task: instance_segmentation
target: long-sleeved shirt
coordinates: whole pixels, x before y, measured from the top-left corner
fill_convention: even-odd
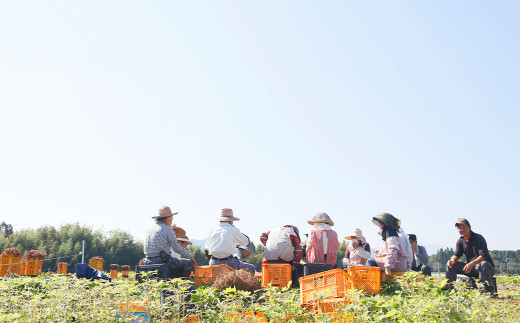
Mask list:
[[[190,259],[194,256],[179,244],[174,233],[173,229],[164,223],[160,221],[156,221],[148,230],[146,233],[143,247],[145,256],[149,258],[150,257],[155,257],[160,256],[160,252],[163,251],[168,254],[170,254],[170,248],[171,248],[183,257]]]
[[[336,265],[337,257],[337,252],[339,245],[337,234],[334,230],[330,229],[323,229],[323,226],[315,226],[311,231],[309,237],[307,241],[307,246],[306,259],[308,263],[328,263],[334,266]],[[327,260],[325,260],[325,255],[327,255]]]
[[[266,260],[277,260],[280,258],[286,261],[292,261],[296,263],[299,263],[303,256],[303,252],[300,243],[301,243],[294,230],[288,227],[283,227],[279,228],[276,228],[261,234],[260,240],[265,247],[264,254]]]
[[[410,269],[412,265],[413,259],[413,252],[410,241],[402,228],[399,228],[398,233],[400,239],[401,239],[407,260],[408,269]]]
[[[250,241],[238,228],[230,224],[225,222],[221,222],[218,227],[211,231],[206,241],[205,248],[211,256],[218,258],[225,258],[234,255],[236,251],[236,247],[239,245],[248,245]]]
[[[408,270],[407,260],[406,256],[401,239],[395,236],[391,236],[386,239],[383,244],[381,251],[382,258],[377,258],[375,259],[377,263],[382,265],[384,268],[388,268],[395,271],[399,271],[399,272]]]
[[[371,255],[370,248],[368,242],[358,246],[358,248],[354,248],[350,242],[346,250],[345,255],[344,265],[365,266],[367,259],[369,259]]]
[[[411,268],[414,269],[418,267],[422,263],[423,265],[427,265],[428,263],[428,255],[425,248],[423,246],[417,245],[417,253],[414,253],[414,255]]]

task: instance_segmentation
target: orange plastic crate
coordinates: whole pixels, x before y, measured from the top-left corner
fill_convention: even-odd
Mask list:
[[[335,269],[327,271],[299,278],[300,286],[300,298],[302,305],[320,298],[330,298],[345,297],[346,290],[353,288],[353,278],[342,269]]]
[[[120,272],[116,269],[111,269],[110,272],[110,278],[113,279],[117,279],[118,277],[118,272]]]
[[[6,275],[7,275],[7,267],[8,269],[7,265],[2,265],[4,264],[0,265],[0,277],[2,277]]]
[[[268,322],[263,313],[259,312],[249,312],[245,313],[233,314],[228,315],[228,318],[232,320],[230,321],[236,323],[240,323],[247,322],[247,323],[254,322],[263,322],[267,323]]]
[[[311,302],[301,305],[308,310],[316,314],[327,313],[333,313],[338,312],[349,304],[351,303],[350,299],[346,297],[338,297],[340,298],[317,299]]]
[[[9,263],[10,255],[2,255],[4,254],[0,255],[0,264],[5,265],[3,264],[7,264]]]
[[[26,262],[25,260],[21,260],[20,266],[19,269],[19,274],[21,275],[25,275]]]
[[[354,314],[350,313],[345,313],[333,312],[331,313],[324,313],[320,314],[315,318],[315,322],[328,322],[341,323],[354,322]],[[323,315],[324,317],[325,315],[324,320],[323,319]]]
[[[34,276],[41,274],[43,265],[43,260],[36,259],[34,258],[28,258],[30,259],[26,259],[25,268],[25,275]]]
[[[354,284],[354,288],[362,290],[366,293],[372,294],[372,295],[380,293],[381,287],[381,270],[379,267],[361,266],[348,266],[348,274],[353,278]]]
[[[89,266],[90,266],[100,271],[103,271],[103,267],[104,261],[100,260],[92,260],[92,258],[89,262]]]
[[[182,321],[182,322],[187,323],[200,323],[201,321],[199,317],[197,316],[193,316],[194,315],[190,316],[185,316]]]
[[[141,311],[145,312],[149,311],[148,305],[148,301],[146,300],[147,301],[129,302],[130,303],[124,302],[120,302],[119,305],[120,309],[119,310],[123,312],[132,312]]]
[[[194,285],[197,286],[211,284],[215,281],[217,277],[227,272],[235,270],[235,269],[227,265],[213,265],[209,266],[196,266],[194,276]]]
[[[262,273],[261,284],[262,288],[266,287],[270,285],[271,286],[282,287],[291,286],[292,282],[292,266],[289,264],[262,264]]]
[[[57,273],[63,275],[65,275],[67,273],[68,263],[59,263],[57,266]]]

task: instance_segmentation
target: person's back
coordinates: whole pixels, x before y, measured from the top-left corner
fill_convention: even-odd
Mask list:
[[[270,230],[268,234],[268,238],[265,243],[264,256],[267,261],[278,261],[280,257],[280,259],[288,262],[294,259],[294,250],[293,243],[291,240],[291,235],[297,236],[292,229],[287,227],[278,227]]]
[[[224,258],[233,255],[236,250],[236,246],[242,244],[248,244],[249,242],[244,243],[244,241],[237,241],[236,236],[237,234],[243,235],[238,228],[230,224],[225,222],[221,222],[218,227],[212,230],[209,235],[206,242],[207,249],[210,255],[217,258]]]
[[[232,209],[226,208],[221,210],[221,216],[217,219],[219,222],[219,226],[212,230],[206,241],[205,250],[207,254],[210,258],[209,265],[220,265],[225,264],[237,269],[244,269],[254,274],[255,270],[255,266],[254,265],[242,262],[234,256],[237,246],[247,246],[250,242],[249,238],[240,232],[240,230],[233,225],[233,221],[241,220],[233,216],[233,213]]]
[[[337,251],[339,247],[339,243],[337,233],[333,230],[331,228],[334,224],[330,217],[326,213],[320,212],[312,219],[307,222],[312,225],[313,225],[307,241],[306,258],[306,263],[325,263],[332,264],[334,268],[337,266]]]

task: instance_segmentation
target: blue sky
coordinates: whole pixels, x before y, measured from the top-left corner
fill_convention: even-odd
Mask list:
[[[307,220],[320,210],[331,215],[340,238],[356,227],[360,227],[373,247],[381,244],[371,217],[387,211],[402,219],[404,231],[417,234],[421,244],[453,246],[458,236],[453,224],[457,217],[468,217],[475,231],[485,236],[491,249],[519,249],[517,209],[520,198],[519,91],[518,1],[422,2],[301,1],[260,2],[230,1],[195,2],[157,1],[150,3],[131,1],[47,2],[21,1],[0,3],[0,217],[16,229],[79,222],[107,232],[116,229],[128,231],[140,240],[160,206],[167,205],[180,212],[175,220],[192,238],[203,239],[215,225],[221,208],[231,207],[242,220],[236,224],[258,244],[260,233],[278,225],[292,224],[307,232]]]

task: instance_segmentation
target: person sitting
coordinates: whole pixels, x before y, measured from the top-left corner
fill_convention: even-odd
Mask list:
[[[343,261],[344,268],[347,269],[348,266],[365,266],[367,261],[371,255],[370,245],[366,241],[366,240],[362,234],[362,231],[358,228],[354,228],[350,235],[346,236],[345,239],[350,241],[347,247]]]
[[[184,248],[187,249],[189,245],[192,245],[192,243],[186,235],[184,235],[179,238],[177,238],[178,243]],[[181,260],[182,256],[173,250],[172,249],[171,252],[172,257],[174,257]]]
[[[413,253],[411,244],[406,234],[401,226],[401,220],[397,219],[399,228],[398,233],[399,237],[401,240],[406,255],[408,267],[408,272],[409,270],[410,272],[413,259]]]
[[[370,266],[377,266],[385,271],[386,275],[391,276],[393,271],[400,272],[404,272],[408,270],[407,260],[403,244],[397,232],[399,228],[397,219],[392,215],[388,213],[383,213],[374,218],[373,216],[372,222],[380,228],[379,234],[381,235],[383,242],[383,246],[380,251],[376,249],[376,253],[381,258],[370,259],[366,262]]]
[[[337,237],[337,233],[330,228],[334,225],[334,223],[331,218],[325,213],[319,211],[308,223],[313,226],[310,232],[306,245],[306,263],[326,263],[331,264],[335,269],[337,266],[337,251],[339,247],[339,242]]]
[[[293,285],[297,286],[299,276],[300,278],[303,272],[303,268],[300,262],[303,256],[303,252],[298,228],[291,225],[286,225],[281,227],[277,227],[261,234],[260,240],[265,247],[264,250],[264,258],[267,263],[287,263],[291,265]]]
[[[456,226],[459,234],[461,235],[456,244],[455,253],[447,263],[445,276],[449,283],[453,282],[457,278],[457,274],[461,274],[470,277],[479,277],[480,282],[485,283],[485,291],[493,293],[495,288],[493,278],[496,272],[494,264],[488,250],[486,241],[483,236],[472,231],[471,226],[468,220],[460,217],[456,222]],[[459,261],[460,257],[464,254],[468,262]]]
[[[236,269],[244,269],[254,274],[255,272],[255,266],[238,260],[234,255],[237,245],[249,245],[250,241],[248,237],[241,233],[239,229],[233,225],[233,221],[239,221],[240,219],[233,216],[233,210],[225,207],[221,212],[221,216],[217,220],[221,222],[218,227],[211,231],[207,239],[205,246],[205,252],[210,258],[209,265],[218,265],[225,264]]]
[[[415,234],[408,234],[408,238],[410,242],[412,249],[413,253],[413,257],[411,267],[411,271],[422,272],[426,276],[431,276],[431,269],[428,265],[428,255],[426,249],[422,246],[418,245],[417,238]]]
[[[284,226],[275,228],[261,234],[260,240],[265,247],[264,252],[264,256],[268,264],[269,263],[299,263],[302,258],[303,253],[300,244],[299,232],[296,226],[286,225]]]
[[[169,207],[163,206],[159,211],[159,215],[152,217],[156,221],[146,232],[143,246],[145,257],[143,261],[144,265],[167,263],[171,264],[174,269],[174,277],[188,277],[196,264],[196,262],[192,254],[184,248],[178,242],[174,230],[171,229],[174,214],[175,216],[179,212],[173,213]],[[171,256],[170,249],[172,249],[187,259],[178,259]]]

